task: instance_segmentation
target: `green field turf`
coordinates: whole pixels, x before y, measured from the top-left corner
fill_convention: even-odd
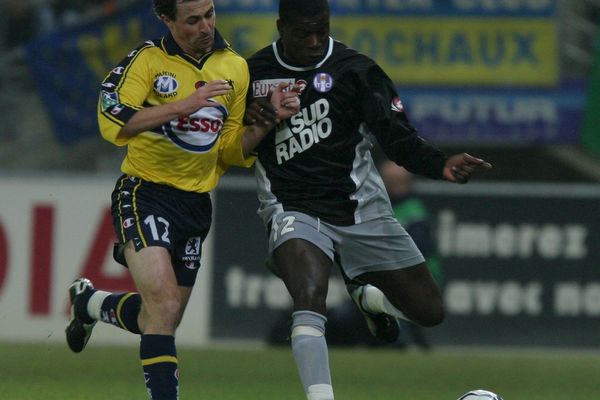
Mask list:
[[[336,349],[331,350],[330,356],[336,400],[453,400],[470,389],[483,387],[501,394],[505,400],[600,400],[600,354],[564,353],[491,352],[435,350],[428,354],[409,351],[373,349]],[[89,346],[83,353],[76,355],[69,352],[65,346],[55,344],[35,345],[0,343],[0,400],[145,400],[146,396],[141,371],[137,359],[138,348]],[[304,400],[289,348],[270,349],[201,349],[179,348],[179,361],[181,377],[180,396],[182,400]]]

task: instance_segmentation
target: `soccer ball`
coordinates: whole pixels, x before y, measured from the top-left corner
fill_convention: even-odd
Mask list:
[[[504,400],[500,396],[492,392],[485,390],[479,389],[477,390],[473,390],[466,393],[461,396],[458,400]]]

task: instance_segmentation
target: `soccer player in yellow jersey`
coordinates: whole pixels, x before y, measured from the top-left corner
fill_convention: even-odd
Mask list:
[[[299,100],[296,93],[281,84],[273,90],[270,100],[275,112],[270,107],[256,123],[246,127],[242,123],[249,80],[248,68],[244,59],[233,51],[215,28],[215,8],[212,0],[153,0],[155,13],[167,26],[169,33],[159,40],[149,40],[129,54],[103,81],[98,110],[99,125],[103,137],[114,144],[127,147],[127,154],[122,164],[123,175],[119,178],[112,194],[112,213],[118,242],[115,246],[115,259],[129,268],[138,292],[112,293],[95,289],[87,278],[76,279],[69,288],[71,303],[71,319],[66,330],[67,343],[75,353],[83,350],[97,321],[102,321],[141,335],[140,356],[148,392],[152,400],[173,400],[178,398],[178,370],[174,335],[186,307],[200,266],[201,246],[210,228],[212,208],[209,193],[229,166],[250,167],[255,160],[251,153],[256,145],[275,124],[299,112]]]

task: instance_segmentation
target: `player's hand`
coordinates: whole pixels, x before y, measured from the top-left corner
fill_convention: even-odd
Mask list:
[[[216,104],[212,101],[210,99],[227,94],[229,92],[233,89],[231,82],[226,80],[215,80],[206,83],[198,88],[189,96],[181,101],[180,105],[182,109],[180,115],[188,115],[192,114],[202,107],[213,106]]]
[[[473,173],[479,169],[491,169],[492,165],[484,160],[474,157],[466,153],[460,153],[452,156],[446,161],[443,172],[444,179],[453,182],[462,184],[467,183]]]
[[[277,117],[279,121],[287,119],[296,114],[300,111],[300,101],[297,87],[289,83],[280,83],[274,88],[270,94],[270,102],[274,109]]]
[[[300,101],[296,86],[292,86],[288,83],[282,83],[270,90],[267,98],[260,98],[256,99],[251,103],[247,105],[244,117],[244,124],[249,125],[254,124],[258,126],[270,128],[282,120],[289,118],[300,111]]]
[[[252,125],[254,124],[263,127],[270,127],[276,123],[277,118],[274,107],[264,98],[258,98],[251,103],[247,105],[243,121],[245,125]]]

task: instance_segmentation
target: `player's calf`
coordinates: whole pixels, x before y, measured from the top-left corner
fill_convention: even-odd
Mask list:
[[[400,331],[397,319],[393,316],[383,312],[374,312],[368,309],[365,302],[366,290],[369,285],[358,283],[353,281],[347,284],[346,287],[351,297],[364,317],[368,328],[373,336],[388,343],[392,343],[398,340]]]

